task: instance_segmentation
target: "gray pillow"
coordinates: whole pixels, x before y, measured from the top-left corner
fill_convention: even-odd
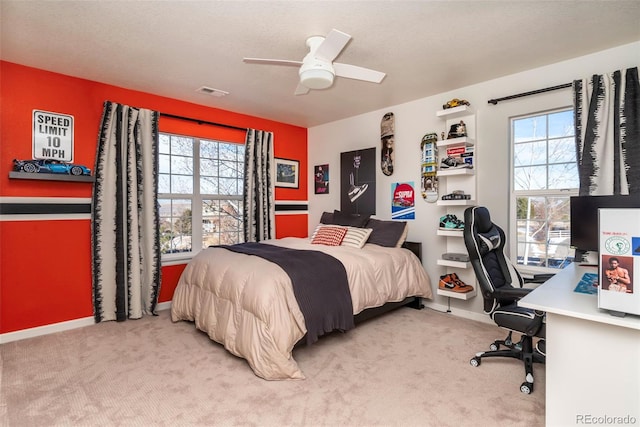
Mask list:
[[[365,227],[373,229],[373,230],[367,242],[387,247],[396,247],[403,236],[407,225],[406,221],[392,221],[378,220],[370,217]]]
[[[320,223],[329,225],[333,224],[333,213],[329,212],[323,212],[322,217],[321,215]]]
[[[336,225],[349,226],[361,228],[365,227],[370,216],[370,214],[356,214],[344,213],[338,210],[334,210],[333,217],[333,224]]]

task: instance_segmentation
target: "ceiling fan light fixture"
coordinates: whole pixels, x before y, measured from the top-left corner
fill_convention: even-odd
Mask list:
[[[300,80],[301,84],[310,89],[326,89],[333,85],[334,75],[330,70],[324,69],[320,69],[308,68],[310,69],[300,70]]]

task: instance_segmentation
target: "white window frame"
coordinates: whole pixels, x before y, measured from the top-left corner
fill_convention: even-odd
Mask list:
[[[199,245],[195,246],[193,242],[202,242],[203,238],[203,231],[204,227],[194,227],[193,224],[203,224],[203,214],[202,210],[203,200],[237,200],[242,206],[243,200],[243,195],[207,194],[201,194],[200,184],[200,145],[201,141],[210,141],[225,144],[244,145],[240,143],[212,138],[204,138],[167,132],[160,132],[160,135],[187,138],[193,140],[193,193],[189,194],[179,193],[158,193],[158,199],[185,200],[191,200],[192,224],[192,250],[188,252],[167,253],[161,255],[162,265],[169,265],[182,264],[186,261],[190,260],[202,250]],[[242,238],[242,230],[239,230],[240,238]]]
[[[573,109],[571,105],[523,114],[520,114],[509,117],[509,160],[510,170],[509,193],[509,205],[510,209],[509,218],[509,251],[512,256],[512,261],[519,271],[525,274],[556,273],[558,268],[519,264],[517,259],[518,255],[518,236],[517,197],[569,197],[578,195],[578,188],[552,189],[516,191],[514,187],[514,177],[515,173],[514,154],[515,149],[513,124],[515,120],[524,119],[528,117],[532,117],[557,113]],[[544,163],[546,167],[550,163]]]

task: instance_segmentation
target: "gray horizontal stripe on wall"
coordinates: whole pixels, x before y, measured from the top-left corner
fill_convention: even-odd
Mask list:
[[[275,211],[277,212],[294,211],[304,211],[308,210],[308,204],[304,203],[300,203],[302,204],[276,204],[275,207]]]
[[[57,215],[66,214],[91,214],[91,203],[0,203],[0,215],[49,215],[53,214]]]

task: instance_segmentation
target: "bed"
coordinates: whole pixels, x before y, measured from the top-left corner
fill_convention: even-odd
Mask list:
[[[230,353],[246,359],[256,375],[267,380],[304,379],[304,375],[291,354],[296,344],[311,344],[322,332],[308,331],[303,310],[306,303],[300,300],[295,277],[275,261],[251,254],[238,252],[229,247],[216,246],[205,249],[193,258],[185,268],[174,293],[171,310],[172,321],[192,321],[197,329],[204,331],[213,340],[223,345]],[[349,300],[350,320],[364,319],[408,303],[420,308],[420,298],[432,298],[430,281],[418,257],[420,244],[403,243],[405,247],[387,246],[368,242],[369,236],[376,240],[368,221],[361,227],[321,224],[310,238],[292,237],[262,241],[254,246],[288,254],[284,258],[298,258],[297,254],[313,252],[317,255],[327,257],[343,266]],[[343,238],[340,244],[321,244],[320,234],[336,226],[358,234],[366,234],[352,245]],[[318,276],[328,269],[320,262],[307,262],[305,274]],[[341,323],[327,325],[325,320],[324,330],[349,330]],[[318,284],[312,286],[311,292],[317,292]]]

